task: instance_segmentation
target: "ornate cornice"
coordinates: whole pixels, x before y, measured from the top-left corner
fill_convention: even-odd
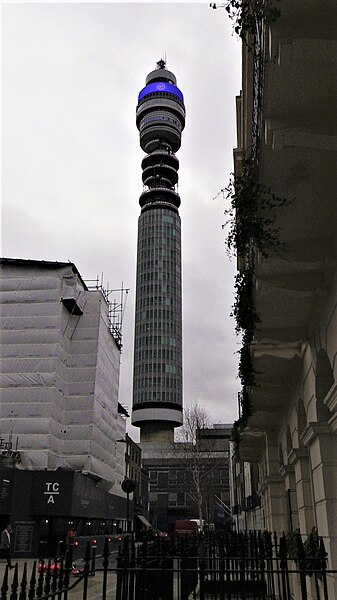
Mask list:
[[[331,434],[332,432],[330,427],[328,423],[324,422],[310,422],[304,430],[300,437],[301,442],[306,446],[310,446],[312,443],[318,436],[323,435]]]
[[[309,457],[308,456],[308,452],[307,448],[303,447],[299,447],[301,448],[293,448],[288,454],[288,459],[289,465],[295,465],[296,462],[301,459]]]
[[[330,412],[335,413],[337,412],[337,380],[332,386],[328,393],[325,397],[324,399],[324,403],[330,411]]]
[[[328,422],[330,426],[332,431],[335,433],[337,433],[337,411],[336,411],[329,420]]]
[[[290,473],[293,473],[294,471],[294,465],[292,464],[288,464],[286,465],[282,465],[279,470],[280,475],[284,478]]]
[[[265,492],[265,491],[270,485],[275,484],[284,483],[284,478],[278,473],[270,475],[266,475],[263,480],[260,484],[258,488],[258,494],[260,495]]]

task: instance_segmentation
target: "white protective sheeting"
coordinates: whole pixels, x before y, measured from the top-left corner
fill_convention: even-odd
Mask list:
[[[124,476],[124,447],[114,441],[125,437],[125,421],[117,412],[119,379],[120,353],[108,327],[108,306],[101,291],[88,291],[71,264],[41,263],[34,265],[34,261],[10,261],[2,267],[0,286],[1,318],[1,345],[0,388],[1,394],[0,417],[1,436],[16,441],[22,458],[20,468],[39,469],[51,469],[64,468],[84,471],[102,480],[102,486],[108,489]],[[64,298],[76,301],[76,305],[83,311],[83,315],[71,314],[62,302]],[[116,458],[115,446],[119,446]]]
[[[115,472],[115,480],[114,484],[110,490],[110,492],[118,496],[126,497],[126,494],[122,491],[121,484],[124,479],[126,474],[125,457],[125,444],[123,440],[125,440],[125,421],[122,415],[117,413],[116,418],[116,429],[117,435],[116,440],[117,440],[114,446]]]

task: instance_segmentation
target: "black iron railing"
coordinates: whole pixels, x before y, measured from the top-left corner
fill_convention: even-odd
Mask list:
[[[59,600],[90,600],[93,589],[95,598],[114,600],[233,600],[309,600],[335,600],[335,596],[331,591],[329,599],[327,577],[337,579],[337,572],[327,570],[327,557],[322,538],[317,537],[315,542],[305,546],[299,533],[293,537],[290,546],[287,536],[278,537],[267,532],[246,532],[248,533],[211,534],[180,539],[174,543],[168,539],[158,539],[144,542],[136,546],[132,538],[126,537],[115,555],[110,554],[108,537],[101,557],[95,558],[88,543],[82,565],[76,569],[73,564],[71,549],[67,551],[65,557],[33,563],[29,579],[27,562],[19,579],[18,564],[11,573],[6,567],[1,589],[1,600],[46,600],[53,597]]]

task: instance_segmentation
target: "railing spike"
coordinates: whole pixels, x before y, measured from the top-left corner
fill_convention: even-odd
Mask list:
[[[24,565],[23,573],[21,581],[20,589],[19,600],[26,600],[27,596],[27,562],[25,562]]]
[[[14,569],[14,574],[11,587],[11,591],[10,600],[17,600],[18,586],[18,563],[16,563]]]
[[[319,555],[322,560],[324,560],[324,564],[326,561],[326,559],[328,555],[325,549],[323,537],[321,536],[319,540]]]
[[[30,582],[29,588],[28,595],[29,600],[33,600],[35,597],[36,574],[36,561],[34,561],[31,573]]]
[[[72,556],[72,546],[69,546],[66,551],[65,555],[64,572],[65,572],[64,579],[64,587],[68,587],[69,586],[71,571],[72,573],[72,561],[73,563]]]
[[[54,568],[52,572],[51,585],[51,591],[54,592],[55,592],[57,588],[58,572],[58,568]]]
[[[318,552],[321,574],[322,582],[323,586],[324,600],[328,600],[328,595],[327,580],[326,576],[327,558],[327,553],[325,549],[324,542],[322,537],[320,537],[319,544],[319,552]]]
[[[49,558],[45,575],[44,590],[44,594],[46,595],[49,593],[50,589],[51,569],[51,559]],[[56,567],[55,563],[55,559],[54,562],[54,568]]]
[[[38,579],[36,590],[36,596],[38,597],[42,596],[43,592],[43,582],[44,578],[45,562],[43,558],[40,563],[40,570],[39,574]]]
[[[83,558],[85,563],[88,563],[89,565],[90,559],[90,542],[88,541],[86,545],[86,548],[85,553]]]
[[[102,557],[103,555],[103,575],[102,596],[102,600],[106,600],[107,582],[107,577],[109,562],[110,551],[109,550],[109,540],[106,536],[105,540]]]
[[[108,561],[108,559],[111,553],[110,554],[109,543],[109,539],[107,536],[105,539],[103,551],[102,555],[104,560]]]
[[[58,568],[56,568],[57,574],[57,589],[61,591],[63,587],[64,571],[64,561],[63,556],[59,562],[60,566],[59,570]]]
[[[9,567],[10,566],[6,565],[2,584],[1,589],[1,600],[6,600],[7,596],[8,586],[8,577]]]

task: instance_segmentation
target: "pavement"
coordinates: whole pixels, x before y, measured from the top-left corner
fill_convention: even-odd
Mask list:
[[[100,600],[102,593],[103,572],[96,572],[94,576],[90,576],[88,580],[88,589],[87,600]],[[79,578],[71,577],[70,582],[71,591],[69,593],[69,600],[81,600],[83,595],[83,581]],[[29,587],[29,583],[31,576],[34,563],[34,559],[17,559],[13,564],[18,564],[18,569],[19,587],[20,585],[25,561],[27,564],[27,576],[28,582],[27,587]],[[107,592],[113,599],[116,589],[116,574],[112,572],[109,572],[107,582]],[[0,587],[1,589],[6,566],[6,561],[1,558],[0,565]],[[9,571],[8,586],[9,586],[8,595],[9,597],[14,574],[14,569]],[[101,569],[101,560],[98,556],[96,562],[96,567]],[[112,557],[110,557],[109,564],[110,567],[115,566],[115,562]],[[77,566],[79,566],[79,562],[76,562]],[[37,564],[39,562],[35,559]]]

